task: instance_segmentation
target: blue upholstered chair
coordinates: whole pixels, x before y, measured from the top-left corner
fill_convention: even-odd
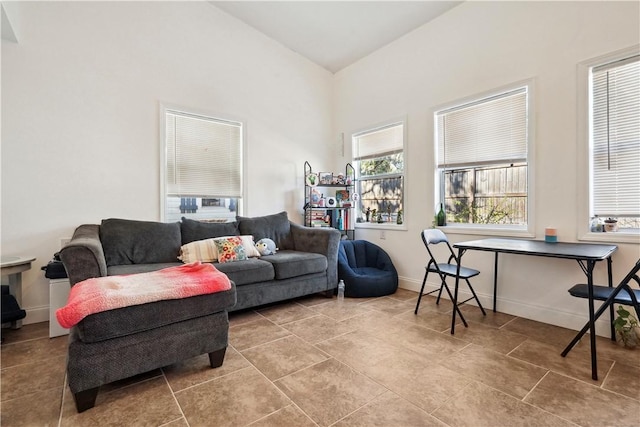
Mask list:
[[[363,240],[341,240],[338,256],[338,278],[345,281],[345,297],[377,297],[392,294],[398,289],[398,274],[388,254],[380,247],[370,242]]]

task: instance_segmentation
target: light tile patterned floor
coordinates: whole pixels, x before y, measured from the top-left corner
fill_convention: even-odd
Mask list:
[[[424,297],[417,317],[413,312],[418,294],[400,289],[393,296],[371,299],[346,299],[343,305],[322,296],[314,296],[230,315],[230,345],[222,368],[210,369],[205,355],[102,387],[95,408],[78,415],[65,382],[66,337],[48,339],[48,323],[28,325],[19,330],[2,330],[6,340],[1,349],[1,426],[74,426],[143,425],[180,427],[191,426],[497,426],[638,426],[640,410],[640,350],[625,350],[609,340],[598,337],[599,381],[591,381],[588,340],[582,342],[563,359],[559,353],[576,332],[500,313],[488,313],[485,319],[474,306],[461,307],[469,322],[467,330],[460,323],[454,337],[448,332],[451,308],[447,300],[436,306],[434,298]]]

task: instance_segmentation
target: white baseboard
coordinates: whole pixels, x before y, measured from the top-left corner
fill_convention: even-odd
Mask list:
[[[588,322],[588,312],[578,313],[570,312],[565,310],[502,298],[498,293],[497,300],[497,311],[516,316],[578,331]],[[608,315],[604,314],[596,323],[596,334],[605,337],[610,337],[610,320]],[[423,282],[404,277],[399,277],[399,287],[404,289],[419,292]],[[493,306],[493,294],[483,294],[476,291],[477,295],[485,310],[491,310]],[[438,289],[440,285],[430,281],[425,284],[425,293]],[[459,290],[459,299],[462,300],[472,297],[471,293],[462,289],[462,286]],[[443,291],[442,298],[449,300],[447,293]],[[475,301],[469,301],[468,304],[475,304]],[[449,287],[452,288],[453,281]]]
[[[30,324],[44,322],[49,322],[49,306],[38,306],[40,307],[25,308],[26,313],[26,317],[22,320],[23,325],[26,324]]]

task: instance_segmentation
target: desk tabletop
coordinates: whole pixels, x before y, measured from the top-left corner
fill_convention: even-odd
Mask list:
[[[567,243],[563,242],[551,243],[542,241],[498,238],[487,238],[478,240],[455,243],[453,247],[460,249],[465,249],[496,252],[529,255],[582,260],[603,260],[609,258],[617,249],[617,245],[612,245],[581,243]]]
[[[35,257],[13,256],[0,256],[0,267],[5,268],[12,267],[25,264],[29,264],[35,260]]]

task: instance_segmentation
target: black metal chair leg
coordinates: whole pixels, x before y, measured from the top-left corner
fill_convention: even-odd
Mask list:
[[[468,325],[465,318],[459,308],[457,304],[453,304],[455,310],[462,321],[465,327],[468,327]],[[446,283],[447,282],[443,282],[443,285],[449,296],[452,302],[455,300]]]
[[[423,296],[424,288],[426,283],[428,272],[428,270],[425,274],[422,284],[418,299],[414,313],[415,314],[417,315],[418,311],[422,296]]]
[[[486,316],[486,313],[475,292],[470,283],[468,279],[465,279],[470,290],[471,290],[472,294],[476,301],[484,316]]]

